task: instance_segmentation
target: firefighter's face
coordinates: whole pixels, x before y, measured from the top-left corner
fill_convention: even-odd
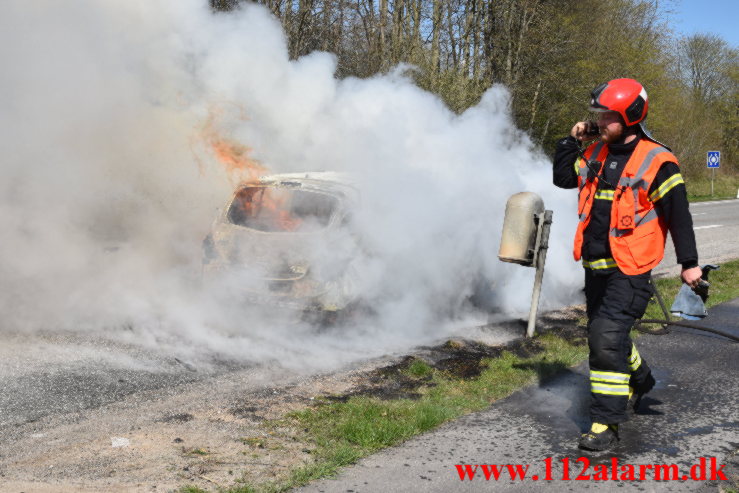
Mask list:
[[[606,143],[611,143],[616,142],[623,136],[625,128],[620,115],[614,111],[607,111],[605,112],[599,113],[599,117],[597,122],[599,127],[601,140]]]

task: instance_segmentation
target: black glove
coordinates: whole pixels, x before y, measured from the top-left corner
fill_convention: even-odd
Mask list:
[[[711,270],[717,270],[720,266],[709,264],[702,267],[702,277],[699,281],[697,286],[693,290],[701,299],[704,303],[707,301],[709,294],[708,292],[710,285],[708,282],[708,277]]]

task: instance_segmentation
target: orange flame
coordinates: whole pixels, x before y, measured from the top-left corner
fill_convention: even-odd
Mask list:
[[[233,184],[254,182],[264,175],[270,171],[263,165],[250,157],[251,148],[221,135],[216,128],[216,122],[223,116],[224,108],[215,108],[210,111],[202,129],[202,137],[220,163],[224,166]],[[245,119],[242,109],[240,118]]]
[[[300,218],[292,216],[287,206],[288,195],[270,187],[246,186],[236,192],[237,203],[239,207],[243,225],[265,231],[296,231],[302,222]]]
[[[265,231],[295,231],[303,221],[301,219],[292,217],[287,204],[289,194],[283,194],[279,191],[268,187],[259,186],[258,182],[260,177],[269,173],[269,169],[250,156],[251,148],[221,135],[216,127],[217,121],[223,118],[224,106],[211,109],[202,129],[202,138],[212,151],[214,155],[227,171],[230,179],[234,185],[238,184],[237,188],[236,197],[242,216],[245,225],[252,226]],[[246,119],[243,109],[239,108],[239,119]]]

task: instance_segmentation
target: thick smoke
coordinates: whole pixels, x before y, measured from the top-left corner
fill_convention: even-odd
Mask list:
[[[470,318],[469,298],[476,286],[491,286],[492,302],[502,313],[517,314],[527,311],[534,271],[497,261],[504,206],[509,195],[524,190],[538,192],[555,212],[542,305],[548,308],[573,301],[581,277],[569,253],[574,220],[572,195],[552,188],[548,160],[511,122],[507,91],[493,86],[478,105],[456,116],[436,97],[415,87],[400,67],[390,74],[366,79],[335,79],[336,58],[330,53],[314,53],[295,61],[288,60],[285,37],[277,21],[264,9],[253,5],[229,14],[213,14],[204,0],[100,2],[10,1],[0,5],[0,87],[3,93],[0,126],[3,152],[0,204],[0,308],[4,315],[0,330],[89,330],[191,357],[215,354],[249,360],[287,359],[299,365],[325,366],[442,337],[456,321]],[[219,133],[250,148],[250,156],[274,172],[329,170],[348,172],[361,191],[361,207],[353,217],[365,247],[354,263],[363,296],[374,304],[372,318],[320,333],[285,316],[281,321],[199,289],[201,245],[216,212],[231,196],[235,180],[214,157],[201,135],[216,111]]]

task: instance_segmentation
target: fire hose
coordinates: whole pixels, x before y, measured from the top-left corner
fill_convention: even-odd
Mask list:
[[[733,335],[723,331],[716,329],[686,322],[657,319],[642,319],[635,322],[634,328],[640,332],[655,335],[664,335],[670,333],[669,329],[667,327],[668,325],[684,327],[710,332],[727,338],[735,342],[739,342],[739,337]],[[648,323],[662,324],[665,328],[657,331],[651,330],[641,327],[641,324],[646,324]]]
[[[725,337],[734,342],[739,342],[739,337],[721,330],[692,323],[681,321],[676,321],[670,320],[670,315],[665,305],[662,296],[651,278],[651,283],[654,290],[654,294],[666,319],[640,319],[635,322],[634,328],[640,332],[655,335],[663,335],[671,333],[668,326],[679,326],[709,332]],[[694,290],[705,301],[708,296],[708,282],[702,280],[698,288]],[[664,327],[660,330],[652,330],[642,327],[641,324],[660,324]]]

